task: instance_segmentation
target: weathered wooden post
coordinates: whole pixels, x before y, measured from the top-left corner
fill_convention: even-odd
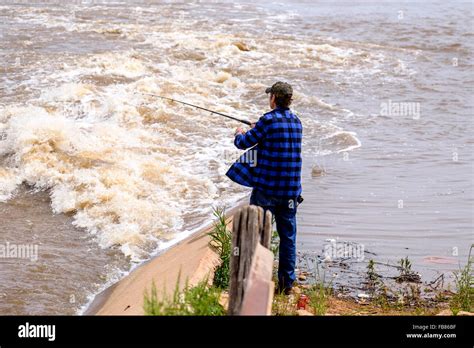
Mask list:
[[[230,262],[230,282],[228,315],[257,315],[270,314],[273,295],[274,285],[272,281],[273,253],[269,250],[271,241],[272,223],[272,214],[268,211],[264,212],[263,208],[251,205],[243,207],[234,215],[232,237],[232,254]]]

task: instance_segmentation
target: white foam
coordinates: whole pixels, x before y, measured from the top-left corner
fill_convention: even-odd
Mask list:
[[[217,197],[222,202],[230,202],[247,191],[223,178],[228,165],[223,156],[225,151],[234,149],[232,142],[234,122],[179,105],[135,93],[142,92],[161,94],[191,101],[196,104],[244,118],[256,119],[262,112],[257,105],[244,102],[248,95],[263,90],[264,85],[252,78],[255,71],[261,73],[262,62],[271,61],[277,66],[304,65],[340,69],[349,58],[356,62],[351,68],[372,67],[359,58],[362,50],[337,46],[337,42],[312,44],[296,38],[292,41],[291,62],[279,50],[288,48],[287,41],[280,39],[263,42],[257,37],[237,37],[232,34],[215,32],[205,36],[198,32],[173,30],[163,31],[151,24],[143,43],[167,54],[150,56],[133,50],[87,55],[63,63],[62,68],[49,74],[50,88],[43,89],[40,97],[29,102],[30,106],[10,105],[0,113],[0,131],[7,136],[0,143],[0,153],[10,157],[9,166],[0,176],[0,198],[9,199],[19,183],[25,181],[39,189],[50,189],[53,212],[74,214],[74,225],[88,230],[104,248],[116,246],[134,261],[145,259],[154,251],[180,238],[177,232],[183,230],[185,214],[207,215]],[[342,129],[338,127],[302,118],[305,129],[305,148],[314,151],[313,140]],[[297,97],[336,116],[346,111],[318,98],[301,93]],[[55,26],[73,20],[69,18],[48,18],[47,13],[38,17],[25,15],[20,20]],[[142,35],[144,27],[133,23],[125,23],[117,28],[127,35]],[[68,27],[72,30],[91,30],[91,22],[80,22]],[[96,22],[98,33],[116,29],[117,25]],[[319,149],[323,151],[339,151],[361,145],[351,141],[347,146]],[[106,82],[116,77],[120,77],[118,83]],[[177,21],[176,28],[183,24]]]

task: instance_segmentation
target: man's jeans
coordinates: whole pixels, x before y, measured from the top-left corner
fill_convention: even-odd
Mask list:
[[[265,210],[270,210],[275,218],[277,230],[280,239],[279,254],[278,280],[280,289],[291,288],[295,279],[296,247],[296,216],[297,206],[296,197],[292,199],[286,198],[280,198],[268,196],[259,190],[253,189],[250,199],[250,204],[262,207]]]

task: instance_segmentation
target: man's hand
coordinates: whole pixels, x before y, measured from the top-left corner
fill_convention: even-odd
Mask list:
[[[247,131],[240,127],[239,127],[237,128],[236,128],[234,136],[237,136],[239,134],[245,134],[246,132]],[[257,123],[251,123],[250,126],[250,128],[254,128],[256,124]]]
[[[245,134],[246,131],[243,129],[239,127],[235,130],[235,132],[234,136],[237,136],[239,134]]]

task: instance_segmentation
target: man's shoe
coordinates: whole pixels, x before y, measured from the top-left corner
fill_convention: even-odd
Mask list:
[[[275,294],[283,294],[287,296],[291,294],[292,292],[292,287],[287,288],[283,288],[279,286],[275,288]]]

